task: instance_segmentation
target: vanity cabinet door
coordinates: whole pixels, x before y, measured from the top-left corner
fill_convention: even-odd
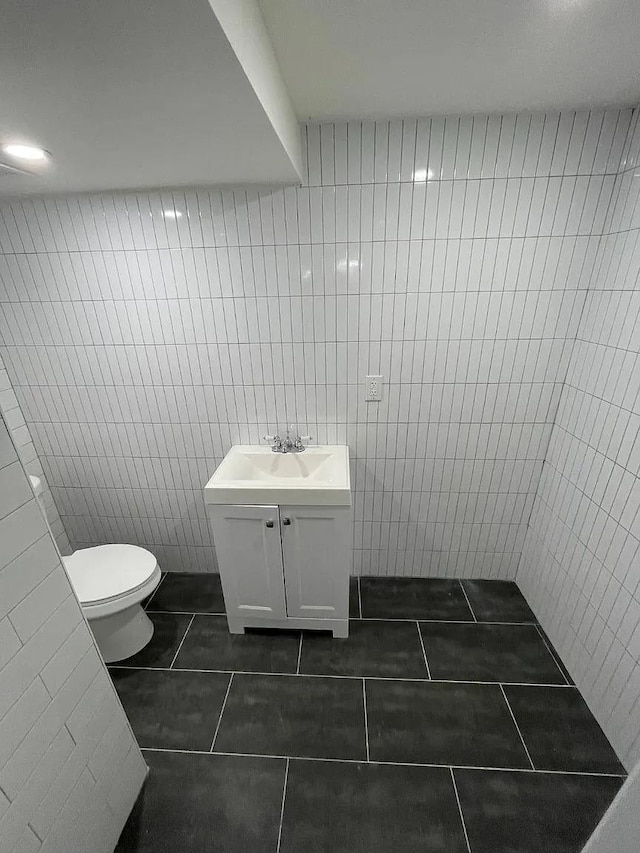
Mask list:
[[[210,506],[209,511],[214,533],[214,541],[230,629],[234,633],[233,617],[257,616],[263,619],[285,619],[286,613],[279,511],[278,506]]]
[[[351,509],[347,507],[282,507],[280,509],[280,518],[286,589],[287,613],[289,617],[348,619],[349,578],[351,566]]]

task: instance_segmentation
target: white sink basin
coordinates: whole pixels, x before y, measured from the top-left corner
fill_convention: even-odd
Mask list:
[[[348,447],[343,445],[312,446],[299,453],[274,453],[270,447],[247,445],[235,445],[229,451],[205,487],[205,503],[243,505],[255,504],[268,505],[272,504],[318,506],[351,506],[351,501]]]

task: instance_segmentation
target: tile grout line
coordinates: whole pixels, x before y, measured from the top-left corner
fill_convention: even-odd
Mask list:
[[[281,677],[320,678],[327,678],[343,680],[359,680],[363,678],[374,681],[391,682],[435,683],[452,684],[466,684],[486,686],[494,686],[503,684],[507,686],[534,687],[565,689],[577,689],[574,685],[562,683],[491,681],[481,681],[457,679],[399,677],[367,675],[362,676],[312,673],[276,672],[271,671],[216,669],[179,668],[109,664],[108,669],[138,670],[164,672],[182,672],[224,674],[237,673],[235,674]]]
[[[296,669],[296,675],[300,675],[300,669],[301,659],[303,640],[303,633],[301,630],[300,637],[298,653]]]
[[[512,719],[517,730],[528,759],[531,765],[531,767],[534,771],[536,769],[531,757],[525,741],[509,702],[506,693],[502,684],[499,684],[500,688]]]
[[[169,669],[172,669],[180,651],[188,633],[195,618],[195,614],[193,614],[189,622],[182,638],[180,642],[173,658],[169,667]]]
[[[165,572],[162,576],[158,584],[152,593],[143,609],[147,611],[148,607],[166,578],[168,573]]]
[[[361,580],[359,575],[357,578],[358,595],[359,615],[359,619],[363,619],[362,605],[361,592]]]
[[[427,658],[423,638],[421,633],[419,621],[416,619],[416,625],[421,646],[424,660],[427,672],[427,678],[432,681],[430,669]]]
[[[279,853],[281,845],[281,840],[283,823],[285,806],[286,792],[287,789],[290,760],[287,756],[286,762],[284,778],[282,799],[278,834],[276,852]]]
[[[461,579],[458,580],[458,581],[468,606],[471,612],[474,622],[477,623],[478,621],[467,594]]]
[[[209,752],[213,753],[215,743],[221,724],[228,697],[231,687],[235,673],[232,671],[229,681],[225,694],[221,707],[219,716],[218,720]]]
[[[226,613],[223,612],[197,611],[167,610],[156,610],[152,609],[147,612],[159,614],[182,615],[194,615],[205,616],[226,617]]]
[[[493,625],[515,626],[530,625],[538,625],[537,621],[507,621],[485,620],[481,622],[473,619],[436,619],[419,617],[419,621],[428,623],[439,624],[470,624]],[[150,609],[148,613],[182,615],[192,615],[218,617],[226,617],[225,613],[201,611],[157,610]],[[361,621],[374,622],[412,622],[416,621],[415,617],[362,617]],[[352,617],[352,621],[360,621],[358,617]]]
[[[468,853],[471,853],[471,848],[468,835],[458,791],[455,779],[454,770],[452,766],[449,767],[454,791],[458,807],[460,817],[465,838]]]
[[[541,628],[538,623],[536,626],[537,631],[541,638],[544,644],[565,681],[568,686],[572,686],[569,681],[566,674],[560,666],[560,664],[557,655],[554,651],[550,646],[549,643],[543,633]]]
[[[627,779],[627,773],[604,773],[584,771],[562,770],[552,770],[531,768],[467,765],[458,765],[412,762],[396,762],[380,760],[370,760],[370,764],[386,766],[445,768],[449,767],[455,770],[470,770],[492,772],[523,773],[532,773],[538,775],[551,775]],[[354,759],[307,756],[302,756],[262,753],[248,753],[221,751],[213,753],[209,751],[142,746],[141,751],[168,753],[207,755],[246,758],[263,758],[271,760],[286,760],[357,764],[367,763],[360,759]]]
[[[363,697],[364,720],[365,730],[366,756],[366,761],[370,763],[370,749],[369,744],[368,721],[367,709],[366,692],[366,684],[364,676],[362,679]]]

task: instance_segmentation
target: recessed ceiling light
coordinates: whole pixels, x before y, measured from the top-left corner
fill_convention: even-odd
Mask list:
[[[32,145],[16,143],[7,143],[2,145],[2,150],[9,156],[20,160],[32,162],[41,162],[49,159],[49,154],[44,149]]]
[[[182,212],[178,210],[172,209],[167,209],[163,211],[163,215],[165,219],[177,219],[182,217]]]

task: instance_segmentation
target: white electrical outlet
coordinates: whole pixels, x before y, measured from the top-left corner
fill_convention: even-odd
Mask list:
[[[382,400],[383,392],[383,383],[384,377],[380,375],[369,375],[365,377],[365,401],[378,402]]]

